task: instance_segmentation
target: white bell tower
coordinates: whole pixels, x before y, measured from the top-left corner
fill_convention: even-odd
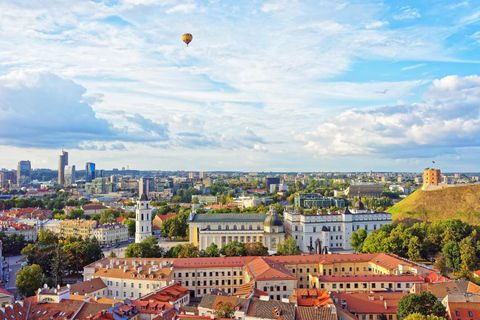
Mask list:
[[[151,213],[152,211],[151,204],[147,197],[145,193],[143,193],[140,198],[137,202],[136,217],[136,224],[135,243],[139,243],[142,242],[152,235],[152,230]]]

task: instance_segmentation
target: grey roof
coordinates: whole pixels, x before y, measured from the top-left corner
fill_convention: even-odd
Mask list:
[[[336,314],[332,313],[332,308],[326,307],[316,308],[312,307],[308,307],[298,306],[296,310],[296,315],[295,319],[300,320],[309,320],[313,319],[318,320],[335,320],[337,319]]]
[[[146,194],[144,193],[143,192],[140,198],[140,201],[148,201],[148,198]]]
[[[228,213],[206,214],[199,214],[197,213],[191,222],[264,222],[268,215],[267,214],[243,213]]]
[[[247,316],[270,319],[275,319],[274,311],[275,307],[279,308],[280,314],[282,320],[294,320],[295,316],[295,304],[291,303],[286,303],[276,300],[264,301],[257,299],[251,299],[247,314]]]
[[[203,296],[201,301],[199,305],[197,306],[200,307],[207,308],[211,308],[216,298],[216,296],[215,295],[211,295],[207,294]]]

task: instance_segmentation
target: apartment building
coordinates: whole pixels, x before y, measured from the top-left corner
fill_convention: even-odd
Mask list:
[[[173,259],[152,258],[148,259],[134,258],[106,258],[84,267],[84,281],[99,278],[107,285],[106,294],[106,298],[124,299],[129,298],[137,299],[154,291],[173,283],[174,278],[174,274],[172,266]]]
[[[281,300],[292,295],[297,288],[304,289],[313,288],[344,291],[363,291],[389,289],[405,292],[415,283],[424,282],[424,278],[431,273],[429,269],[400,258],[394,254],[377,253],[375,254],[342,254],[290,256],[185,258],[171,259],[152,258],[148,259],[122,258],[105,258],[84,268],[84,280],[100,277],[108,287],[107,297],[125,298],[130,297],[137,298],[173,282],[189,289],[193,297],[200,297],[211,293],[214,289],[233,295],[239,287],[247,283],[253,284],[253,288],[267,294],[269,299]],[[354,284],[358,282],[358,289]]]
[[[424,283],[424,278],[414,275],[366,275],[347,275],[317,276],[311,277],[310,287],[324,289],[331,291],[350,292],[360,292],[380,290],[386,290],[398,292],[408,293],[414,284],[419,284]]]
[[[90,238],[92,231],[96,228],[98,224],[96,220],[64,220],[59,223],[60,229],[59,236],[65,238],[72,236],[73,237],[77,237],[81,236],[83,240],[84,239]]]
[[[120,223],[109,223],[98,226],[97,228],[93,229],[91,233],[91,237],[95,237],[99,244],[111,244],[123,242],[127,242],[129,238],[128,233],[128,226]]]
[[[246,263],[252,257],[222,257],[218,258],[181,258],[177,259],[173,262],[174,278],[182,286],[189,288],[195,297],[200,297],[211,292],[215,288],[230,294],[233,294],[238,286],[242,285],[245,281],[244,272],[244,267]]]

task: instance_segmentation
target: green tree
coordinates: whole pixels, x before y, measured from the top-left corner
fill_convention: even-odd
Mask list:
[[[109,255],[109,257],[116,258],[114,257],[118,257],[117,256],[113,250],[112,250]]]
[[[55,243],[56,241],[55,236],[50,230],[46,229],[41,229],[38,236],[38,241],[40,245],[51,245]]]
[[[178,254],[178,258],[193,258],[198,257],[198,253],[199,253],[198,247],[191,243],[187,243],[189,244],[185,244],[182,249]]]
[[[117,217],[119,217],[119,212],[115,210],[110,209],[106,209],[100,213],[100,217],[99,222],[101,224],[109,223],[113,223],[115,222]]]
[[[129,236],[134,236],[136,231],[136,224],[135,220],[131,219],[124,219],[122,222],[122,224],[127,225],[128,229],[128,232]]]
[[[445,308],[440,301],[437,300],[436,296],[429,292],[423,292],[419,294],[412,294],[402,297],[398,304],[397,309],[397,319],[402,320],[409,315],[416,313],[419,313],[426,316],[429,315],[433,315],[441,317],[445,315],[446,311]]]
[[[442,317],[430,314],[429,315],[425,315],[418,313],[413,313],[404,318],[404,320],[447,320],[447,318]]]
[[[35,291],[43,286],[44,279],[45,277],[42,271],[42,268],[38,265],[34,264],[30,266],[25,266],[16,273],[17,278],[15,283],[15,287],[19,290],[17,291],[27,297],[35,295]]]
[[[220,255],[220,253],[218,247],[215,243],[211,243],[206,249],[202,250],[200,250],[199,255],[201,257],[219,257]]]
[[[444,257],[440,253],[435,259],[434,265],[433,263],[435,269],[439,270],[441,274],[445,275],[447,273],[446,266],[446,262]]]
[[[284,242],[277,245],[277,254],[282,255],[298,255],[300,254],[300,250],[298,245],[297,245],[296,241],[293,237],[289,236],[284,240]]]
[[[245,244],[242,243],[235,240],[229,243],[221,248],[220,253],[223,255],[231,257],[232,256],[244,256],[246,255]]]
[[[80,208],[79,208],[71,210],[68,214],[68,219],[81,219],[85,218],[85,216],[84,211]]]
[[[36,257],[38,252],[38,248],[36,244],[29,244],[24,248],[22,249],[21,254],[27,256],[27,260],[30,264],[34,263],[35,260],[36,262]]]
[[[365,229],[358,229],[357,232],[353,232],[351,236],[351,245],[357,253],[358,252],[362,252],[364,242],[367,237],[367,233]]]
[[[162,252],[158,244],[157,240],[155,236],[150,236],[144,241],[140,243],[134,243],[129,245],[125,251],[125,257],[153,258],[159,258],[162,256]]]
[[[450,241],[443,246],[442,253],[443,257],[445,258],[446,266],[450,269],[454,271],[458,271],[460,266],[461,259],[460,254],[460,250],[457,242],[455,241]]]
[[[460,256],[462,264],[466,264],[465,265],[469,270],[473,270],[477,263],[477,258],[475,248],[471,242],[465,240],[469,239],[467,238],[463,240],[462,241],[459,248],[460,250]]]
[[[231,319],[235,319],[234,310],[232,304],[229,302],[221,302],[221,303],[217,305],[217,309],[214,312],[215,319],[216,318]]]
[[[63,280],[65,276],[65,273],[68,269],[68,258],[66,254],[59,245],[56,249],[55,249],[51,268],[52,268],[51,272],[51,276],[53,281],[55,285],[56,286],[60,285],[61,287],[63,284]]]
[[[421,258],[420,255],[421,244],[419,238],[415,236],[411,237],[413,238],[410,238],[408,250],[408,255],[409,259],[413,260],[417,260]]]
[[[261,242],[256,242],[252,243],[249,243],[245,244],[246,255],[249,256],[267,256],[268,254],[268,248],[264,246]]]

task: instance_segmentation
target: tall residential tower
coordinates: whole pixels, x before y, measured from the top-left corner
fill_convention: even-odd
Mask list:
[[[65,166],[68,165],[68,152],[66,152],[62,150],[62,154],[59,156],[58,179],[58,184],[60,185],[64,185],[65,183]]]

